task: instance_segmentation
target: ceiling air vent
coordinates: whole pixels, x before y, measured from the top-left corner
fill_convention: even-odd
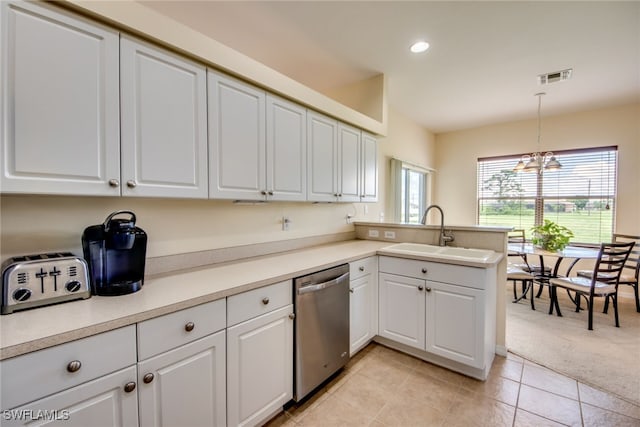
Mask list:
[[[538,75],[538,85],[544,85],[556,82],[568,80],[572,74],[573,69],[568,69],[555,72]]]

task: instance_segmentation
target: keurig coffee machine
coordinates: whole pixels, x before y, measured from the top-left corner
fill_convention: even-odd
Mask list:
[[[103,224],[88,227],[83,231],[82,239],[83,253],[88,266],[92,292],[94,295],[111,296],[129,294],[141,289],[144,279],[145,261],[147,237],[146,233],[136,225],[136,215],[130,211],[116,211],[109,215]],[[128,218],[113,218],[119,215],[128,215]]]

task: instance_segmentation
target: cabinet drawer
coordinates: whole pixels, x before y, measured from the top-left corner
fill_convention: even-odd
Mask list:
[[[292,303],[292,281],[284,281],[279,283],[267,286],[233,296],[227,298],[227,323],[229,327],[257,316],[285,306]]]
[[[350,276],[350,280],[358,279],[359,278],[372,273],[377,274],[377,256],[374,256],[366,258],[360,260],[354,261],[349,264]]]
[[[381,256],[379,259],[379,271],[383,272],[435,281],[460,285],[480,289],[484,289],[486,285],[486,269],[442,263],[409,259]]]
[[[224,298],[213,302],[200,305],[152,319],[137,324],[138,338],[138,360],[142,360],[203,337],[226,328],[226,307]]]
[[[135,325],[126,327],[74,341],[13,358],[0,361],[0,371],[2,375],[1,387],[2,409],[9,409],[94,379],[136,363],[135,334]],[[79,361],[79,368],[74,371],[71,362]]]

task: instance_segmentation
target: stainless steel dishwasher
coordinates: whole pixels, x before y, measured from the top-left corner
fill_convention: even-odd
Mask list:
[[[299,401],[349,361],[349,265],[345,264],[294,279],[295,319],[295,377],[294,400]]]

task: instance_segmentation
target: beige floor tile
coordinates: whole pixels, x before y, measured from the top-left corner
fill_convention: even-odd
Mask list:
[[[330,395],[332,398],[346,402],[360,411],[371,416],[372,420],[383,406],[394,395],[395,391],[386,388],[384,383],[370,378],[357,372],[343,385],[335,392]]]
[[[612,426],[621,427],[636,427],[640,426],[640,420],[633,418],[583,403],[582,408],[583,419],[585,427],[608,427]]]
[[[518,408],[516,412],[514,427],[560,427],[564,425],[553,421],[531,413]]]
[[[455,401],[461,397],[460,387],[439,379],[415,371],[408,379],[398,390],[399,396],[409,396],[420,401],[424,404],[442,411],[447,411]]]
[[[285,409],[285,412],[289,415],[292,420],[296,422],[300,421],[303,417],[310,413],[315,407],[323,401],[326,400],[329,395],[325,390],[319,390],[319,391],[309,396],[301,403],[297,403],[293,404]]]
[[[386,426],[404,426],[408,427],[415,426],[442,426],[447,413],[427,405],[420,399],[415,399],[411,396],[395,395],[385,406],[376,417],[376,421]]]
[[[522,357],[510,352],[508,352],[506,357],[508,360],[515,361],[522,363],[524,360]]]
[[[265,424],[263,425],[266,427],[293,427],[296,425],[291,415],[290,415],[284,411],[274,417]]]
[[[455,402],[449,410],[445,420],[444,425],[448,427],[467,427],[471,426],[512,427],[516,408],[498,401],[488,398],[483,397],[474,399],[460,399]]]
[[[541,366],[529,363],[525,363],[523,368],[522,383],[536,388],[577,400],[578,398],[578,392],[577,381],[567,377]]]
[[[578,384],[580,396],[580,401],[597,407],[619,413],[633,418],[640,419],[640,406],[639,406],[618,398],[610,394],[581,383]]]
[[[429,376],[441,380],[456,386],[459,386],[465,377],[465,376],[442,367],[424,361],[417,365],[415,371]]]
[[[496,357],[490,371],[489,376],[498,376],[510,379],[516,381],[521,382],[523,367],[524,365],[522,361],[512,360],[508,358],[500,357]]]
[[[423,361],[412,356],[390,348],[380,345],[379,345],[372,350],[372,354],[379,356],[384,356],[386,360],[391,360],[398,363],[405,365],[411,368],[415,368],[419,364],[423,363]]]
[[[381,383],[384,383],[386,388],[391,389],[396,389],[406,381],[411,373],[414,372],[414,368],[400,362],[392,355],[377,353],[361,362],[362,368],[357,372]]]
[[[489,377],[486,381],[482,381],[470,378],[465,378],[461,384],[461,388],[472,392],[473,394],[491,398],[502,402],[512,406],[516,406],[518,398],[520,383],[506,378],[498,377]]]
[[[518,403],[518,408],[544,417],[566,425],[577,426],[581,426],[581,418],[580,405],[578,401],[561,396],[523,384],[521,384]]]
[[[309,411],[310,412],[299,421],[298,420],[296,425],[310,427],[353,426],[367,426],[373,421],[373,415],[354,406],[340,398],[331,395]]]

